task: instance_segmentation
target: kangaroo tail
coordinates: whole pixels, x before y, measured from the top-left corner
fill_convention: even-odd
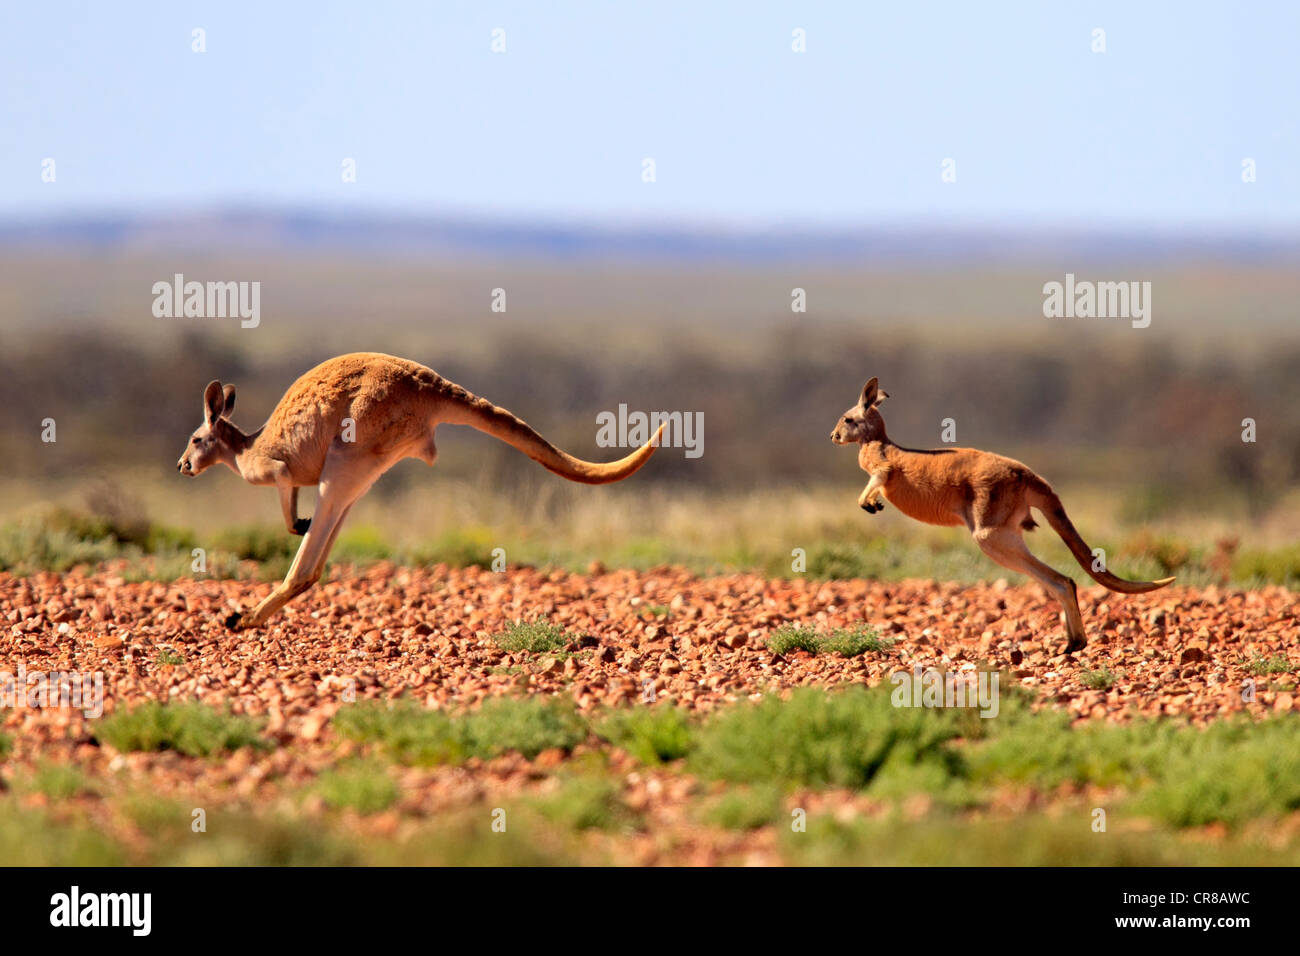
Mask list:
[[[641,468],[657,448],[665,426],[661,425],[650,441],[622,459],[607,463],[595,463],[576,458],[553,445],[516,415],[447,382],[451,388],[448,402],[439,419],[449,424],[468,425],[510,444],[552,472],[572,481],[589,484],[602,484],[622,480]]]
[[[1079,564],[1098,583],[1113,591],[1127,594],[1146,593],[1166,586],[1175,581],[1174,576],[1154,581],[1132,581],[1115,576],[1108,571],[1095,569],[1093,554],[1067,515],[1059,498],[1045,481],[1040,486],[1030,490],[1029,503],[1042,513],[1050,525],[1064,541]]]

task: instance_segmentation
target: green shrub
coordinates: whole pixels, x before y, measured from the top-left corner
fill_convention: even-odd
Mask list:
[[[547,819],[575,830],[597,829],[606,830],[628,825],[633,819],[633,815],[621,798],[620,788],[611,781],[597,777],[581,776],[563,781],[557,792],[537,799],[532,805]]]
[[[451,567],[465,567],[476,566],[490,570],[492,549],[501,546],[498,534],[486,527],[461,527],[443,534],[431,543],[413,548],[411,558],[414,563],[421,565],[444,563]]]
[[[1300,586],[1300,543],[1269,551],[1249,551],[1240,553],[1233,562],[1232,576],[1236,581],[1254,584],[1258,583],[1279,585],[1295,589]]]
[[[812,688],[796,688],[787,702],[771,696],[756,704],[741,704],[718,713],[701,727],[688,766],[703,776],[745,783],[765,782],[814,786],[825,785],[863,788],[892,763],[934,762],[954,770],[958,759],[941,745],[957,735],[957,722],[948,711],[893,706],[887,689],[851,687],[832,693]]]
[[[522,699],[499,697],[487,700],[477,710],[469,712],[460,719],[467,750],[478,757],[493,757],[506,752],[515,751],[530,759],[546,749],[570,750],[587,738],[589,732],[586,722],[578,715],[571,702],[553,698],[530,697]]]
[[[1135,800],[1135,808],[1179,827],[1196,826],[1217,822],[1233,825],[1255,818],[1280,818],[1300,808],[1300,722],[1292,717],[1276,717],[1262,722],[1228,721],[1215,723],[1203,730],[1184,729],[1161,758],[1154,785],[1140,793]]]
[[[62,573],[81,565],[96,565],[123,555],[123,548],[109,537],[87,541],[70,530],[52,527],[39,518],[28,516],[0,527],[0,569],[18,574],[29,574],[44,570]]]
[[[2,798],[0,802],[0,859],[8,867],[120,866],[128,862],[123,850],[96,827],[80,819],[63,819],[43,810],[31,810],[20,807],[12,798]]]
[[[1106,667],[1094,670],[1085,670],[1080,673],[1080,681],[1086,687],[1093,690],[1108,690],[1114,686],[1118,679],[1114,673]]]
[[[722,795],[704,802],[701,815],[705,822],[730,830],[752,830],[771,824],[782,811],[782,792],[778,786],[770,784],[760,784],[755,786],[734,788]]]
[[[1149,778],[1177,727],[1169,722],[1141,721],[1123,725],[1088,722],[1072,728],[1070,715],[1057,710],[1037,713],[1007,714],[995,721],[989,738],[965,754],[971,778],[980,782],[1027,784],[1048,791],[1064,783],[1135,787]]]
[[[510,652],[542,653],[559,651],[568,647],[575,640],[561,626],[538,619],[530,622],[517,621],[510,624],[505,631],[495,636],[494,641],[503,650]]]
[[[328,806],[338,809],[352,809],[363,814],[371,814],[388,809],[398,798],[398,787],[385,768],[375,764],[361,763],[331,770],[320,775],[316,784],[316,790]]]
[[[292,558],[302,538],[290,535],[282,526],[258,525],[246,525],[224,529],[213,538],[211,550],[232,552],[240,559],[261,562],[287,561]]]
[[[819,544],[810,549],[807,558],[807,572],[810,577],[822,579],[849,579],[869,577],[860,549],[850,546],[834,544]]]
[[[1245,665],[1245,669],[1250,673],[1257,676],[1264,676],[1288,673],[1294,668],[1291,662],[1283,655],[1278,654],[1266,658],[1261,655],[1257,655]]]
[[[687,713],[676,707],[666,705],[657,707],[641,707],[613,711],[597,724],[596,732],[599,737],[625,750],[642,763],[653,764],[665,763],[685,757],[693,747],[693,732]]]
[[[893,816],[839,820],[827,815],[810,816],[804,833],[780,826],[782,857],[790,864],[812,866],[1031,866],[1228,866],[1295,865],[1300,856],[1293,845],[1287,852],[1256,842],[1187,841],[1161,830],[1102,834],[1092,833],[1084,813],[1059,815],[1032,813],[1014,817],[975,819],[937,814],[913,821]]]
[[[96,737],[121,751],[149,751],[174,750],[190,756],[207,756],[218,752],[247,746],[267,748],[270,744],[258,735],[256,723],[250,719],[221,712],[198,702],[180,703],[162,703],[151,701],[132,709],[121,710],[101,719],[96,726]]]
[[[386,542],[381,531],[373,526],[364,525],[345,529],[340,535],[332,552],[334,562],[362,564],[391,559],[393,555],[393,551]]]
[[[827,634],[821,634],[811,628],[790,625],[786,625],[771,633],[767,640],[768,647],[776,654],[785,655],[795,650],[801,650],[814,655],[824,652],[837,654],[844,657],[854,657],[864,653],[885,651],[892,646],[892,642],[880,638],[875,629],[864,625],[851,629],[837,629]]]
[[[83,794],[95,792],[92,784],[80,770],[73,766],[48,762],[43,762],[37,766],[30,778],[23,784],[24,788],[43,794],[53,800],[69,799]]]
[[[553,698],[491,698],[475,710],[452,716],[440,711],[428,710],[406,701],[389,706],[374,701],[341,708],[334,717],[334,727],[341,735],[361,742],[378,744],[400,762],[419,765],[458,763],[471,756],[490,758],[513,750],[530,759],[546,749],[570,750],[587,737],[588,727],[570,703]]]
[[[766,642],[769,649],[780,655],[785,655],[797,650],[801,650],[814,655],[820,650],[820,637],[814,628],[791,625],[786,625],[770,633]]]
[[[333,727],[342,737],[382,746],[395,760],[412,765],[429,765],[460,762],[467,754],[456,724],[444,711],[425,709],[408,701],[399,702],[389,706],[377,701],[368,701],[340,708],[333,718]]]

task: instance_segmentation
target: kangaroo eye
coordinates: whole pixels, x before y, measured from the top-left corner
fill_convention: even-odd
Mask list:
[[[192,444],[196,445],[200,443],[200,439],[197,437],[193,437],[192,440]]]

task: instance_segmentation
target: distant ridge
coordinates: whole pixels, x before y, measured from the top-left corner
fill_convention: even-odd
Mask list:
[[[1082,230],[878,227],[855,230],[638,226],[614,227],[543,221],[518,223],[471,217],[427,217],[292,210],[233,210],[182,214],[99,214],[37,220],[0,222],[0,251],[18,248],[127,248],[142,251],[182,248],[233,251],[347,251],[357,253],[479,258],[489,256],[674,263],[691,262],[763,263],[793,261],[848,265],[971,265],[1079,262],[1235,261],[1252,263],[1300,261],[1300,236],[1215,235],[1207,231],[1164,231]]]

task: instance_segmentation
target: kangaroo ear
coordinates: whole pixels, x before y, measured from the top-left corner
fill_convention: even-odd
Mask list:
[[[236,387],[232,384],[228,384],[224,386],[224,408],[222,412],[222,417],[229,418],[232,414],[235,403]]]
[[[878,407],[885,399],[889,398],[889,393],[879,388],[875,404]]]
[[[221,382],[214,380],[206,386],[204,394],[204,410],[205,420],[210,425],[220,417],[225,407],[225,396],[223,392]]]
[[[865,385],[860,399],[860,403],[863,408],[870,408],[876,402],[878,390],[878,377],[872,377]]]

